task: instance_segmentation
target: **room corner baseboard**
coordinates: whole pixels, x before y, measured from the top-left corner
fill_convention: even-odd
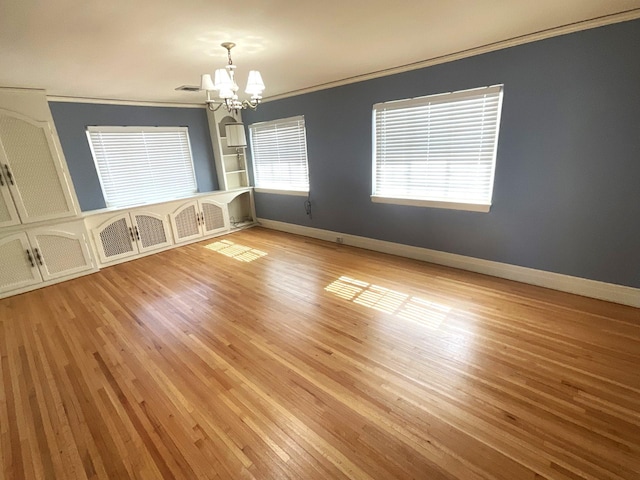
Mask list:
[[[353,235],[266,219],[259,218],[257,223],[266,228],[334,242],[338,236],[343,239],[343,244],[461,269],[561,291],[622,304],[640,308],[640,289],[556,273],[460,255]]]

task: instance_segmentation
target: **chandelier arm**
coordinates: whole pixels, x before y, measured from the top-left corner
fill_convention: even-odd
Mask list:
[[[252,110],[256,110],[260,102],[259,100],[253,101],[244,100],[242,103],[242,107],[245,109],[247,108],[251,108]]]
[[[209,101],[206,102],[207,106],[208,110],[209,110],[213,112],[218,111],[224,104],[223,102]],[[213,108],[213,105],[217,105],[217,107]]]

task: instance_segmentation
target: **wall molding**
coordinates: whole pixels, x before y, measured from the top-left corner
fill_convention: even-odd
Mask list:
[[[434,250],[321,229],[266,219],[258,218],[258,223],[265,228],[335,242],[337,237],[342,237],[343,244],[460,269],[488,275],[584,296],[640,308],[640,289],[540,270]]]
[[[52,102],[83,103],[112,105],[135,106],[158,107],[189,108],[206,108],[204,102],[196,104],[188,103],[157,102],[145,101],[136,101],[94,98],[82,97],[63,96],[47,95],[47,101]]]
[[[481,46],[412,63],[355,76],[336,81],[325,83],[272,96],[266,97],[262,102],[268,102],[359,82],[419,69],[499,50],[528,43],[617,23],[628,21],[640,18],[640,7],[621,12],[544,30]]]

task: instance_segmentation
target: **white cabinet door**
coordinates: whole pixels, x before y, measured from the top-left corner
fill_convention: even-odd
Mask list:
[[[170,234],[168,222],[166,216],[147,211],[135,211],[130,213],[137,242],[139,252],[144,252],[172,245],[172,240]]]
[[[2,172],[0,167],[0,227],[16,225],[21,223],[9,189],[9,183]]]
[[[83,223],[73,223],[40,228],[29,231],[28,235],[34,257],[42,276],[45,281],[70,275],[92,269],[92,264]]]
[[[62,160],[56,148],[51,127],[48,122],[38,121],[14,112],[0,109],[0,162],[4,177],[7,181],[22,223],[29,223],[76,215],[69,185],[62,166]]]
[[[180,206],[174,213],[170,214],[170,219],[174,235],[175,243],[180,243],[195,239],[202,237],[201,217],[200,216],[198,201],[192,201]]]
[[[9,236],[0,239],[0,293],[36,284],[43,281],[37,266],[35,257],[30,247],[26,233],[22,232]]]
[[[136,244],[134,231],[130,221],[129,213],[122,213],[111,218],[93,230],[94,239],[101,262],[106,263],[130,256],[138,254],[138,249]]]
[[[199,200],[200,216],[204,235],[208,235],[225,231],[229,229],[228,213],[226,205],[218,203],[212,200]]]

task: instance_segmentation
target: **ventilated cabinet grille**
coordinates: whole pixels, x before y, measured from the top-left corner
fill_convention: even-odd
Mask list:
[[[44,261],[44,265],[50,275],[80,268],[86,267],[87,263],[85,258],[80,239],[76,238],[69,238],[65,236],[57,235],[37,235],[36,238]]]
[[[35,273],[28,260],[26,251],[27,245],[19,237],[2,243],[0,243],[0,290],[8,290],[12,286],[16,287],[24,284],[35,283],[37,272]]]
[[[216,205],[209,203],[202,203],[202,207],[203,213],[204,218],[205,228],[207,232],[214,230],[220,229],[225,227],[223,212],[222,208]]]
[[[100,238],[105,257],[110,257],[134,251],[134,247],[130,235],[130,231],[125,218],[122,218],[105,227],[100,233]]]
[[[196,210],[195,205],[184,208],[180,213],[175,216],[176,234],[180,239],[200,234],[200,232],[196,215]]]
[[[56,162],[51,150],[44,127],[37,126],[20,119],[5,115],[0,115],[0,138],[9,162],[16,187],[20,193],[21,202],[26,212],[26,217],[31,218],[63,214],[70,211],[63,187],[60,182]]]
[[[140,215],[135,215],[135,222],[139,231],[140,239],[143,248],[147,248],[156,245],[167,244],[167,238],[164,223],[161,219],[155,218],[151,216],[139,214]]]

